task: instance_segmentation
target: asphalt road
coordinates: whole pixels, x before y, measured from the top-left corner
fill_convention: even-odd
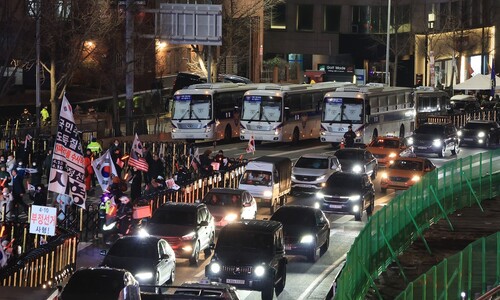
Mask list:
[[[285,290],[277,299],[324,299],[334,277],[339,270],[338,266],[344,258],[354,240],[363,227],[366,221],[366,214],[360,222],[355,221],[353,216],[333,215],[328,215],[331,225],[330,246],[328,252],[315,263],[308,263],[304,257],[290,257],[287,269],[287,279]],[[290,157],[294,163],[304,153],[332,153],[336,152],[330,145],[314,141],[305,141],[296,146],[280,143],[265,143],[257,146],[255,154],[248,154],[245,150],[247,142],[238,142],[213,146],[200,143],[200,153],[207,149],[211,149],[215,153],[220,149],[224,150],[225,157],[238,157],[242,154],[245,158],[252,159],[265,155]],[[175,284],[180,284],[186,281],[201,280],[204,276],[204,268],[209,260],[203,258],[203,254],[201,254],[200,266],[196,267],[189,266],[188,260],[178,259],[177,264]],[[98,252],[103,248],[97,245],[82,244],[77,259],[77,267],[87,267],[96,266],[102,259]],[[475,148],[462,148],[458,156],[448,156],[441,159],[434,156],[428,156],[438,168],[445,163],[458,157],[465,157],[486,150]],[[395,192],[391,190],[384,194],[380,192],[380,178],[376,178],[374,182],[376,191],[376,211],[385,205],[395,196]],[[288,197],[289,204],[314,205],[315,196]],[[238,291],[240,298],[249,300],[260,299],[260,293],[248,291]],[[269,218],[269,208],[261,208],[258,212],[258,219]]]

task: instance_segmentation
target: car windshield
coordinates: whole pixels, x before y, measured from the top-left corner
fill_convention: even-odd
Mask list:
[[[248,170],[244,173],[244,174],[240,182],[240,184],[256,185],[263,186],[271,186],[272,184],[272,176],[271,172],[264,171]]]
[[[119,257],[142,258],[158,258],[157,245],[156,241],[136,239],[118,239],[112,246],[109,250],[108,255]],[[135,249],[132,252],[131,249]]]
[[[477,130],[483,130],[487,131],[492,127],[490,124],[486,123],[482,123],[468,122],[464,127],[464,129]]]
[[[312,158],[302,157],[296,162],[295,167],[301,168],[314,169],[328,169],[328,159],[326,158]]]
[[[63,295],[67,294],[84,295],[99,295],[106,299],[105,295],[112,299],[117,299],[120,292],[124,287],[124,277],[122,272],[98,272],[78,271],[73,274],[64,288]],[[113,295],[112,298],[108,296]]]
[[[389,169],[399,170],[418,171],[422,171],[423,169],[423,163],[419,161],[407,160],[395,160],[393,164],[390,165]]]
[[[328,180],[326,186],[329,189],[349,189],[356,190],[360,188],[361,184],[361,177],[357,175],[348,173],[336,173],[338,174],[333,174]]]
[[[242,206],[241,195],[239,194],[230,193],[224,192],[220,192],[214,191],[216,192],[210,192],[204,197],[203,202],[204,203],[208,205],[216,206],[233,207],[240,207]]]
[[[389,148],[398,149],[400,144],[398,140],[384,139],[375,139],[377,140],[373,140],[369,145],[369,147],[374,147]]]
[[[415,130],[415,133],[420,134],[440,134],[444,133],[444,126],[438,125],[423,125],[421,126]]]
[[[151,219],[150,223],[160,224],[183,225],[196,225],[195,211],[190,211],[179,209],[158,209],[153,215]]]
[[[222,230],[218,239],[216,251],[218,255],[226,253],[235,253],[233,252],[252,254],[268,254],[272,253],[273,247],[273,235],[266,232],[257,232],[245,230]]]
[[[347,150],[349,151],[337,151],[335,154],[336,157],[340,160],[364,160],[364,153],[360,151],[351,151]]]
[[[288,225],[300,225],[304,226],[311,227],[316,225],[316,220],[313,211],[306,209],[292,207],[288,208],[286,206],[280,209],[279,209],[272,215],[271,220],[279,221],[283,224]]]

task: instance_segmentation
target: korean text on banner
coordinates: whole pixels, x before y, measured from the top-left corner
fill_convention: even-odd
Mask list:
[[[32,205],[30,220],[30,224],[29,233],[32,234],[37,234],[53,236],[55,235],[55,229],[57,221],[56,213],[57,215],[57,209],[54,207]]]
[[[110,182],[113,176],[117,176],[117,172],[114,163],[113,164],[109,148],[105,153],[105,154],[98,158],[92,161],[92,166],[94,170],[94,173],[101,187],[103,192],[107,190]]]
[[[85,209],[86,192],[84,180],[85,174],[84,160],[81,142],[78,129],[75,124],[71,105],[65,96],[62,101],[56,139],[54,144],[53,157],[50,172],[48,190],[56,193],[69,195],[73,199],[73,203]]]

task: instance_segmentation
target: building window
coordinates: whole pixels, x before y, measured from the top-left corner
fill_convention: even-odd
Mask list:
[[[369,27],[370,11],[368,6],[352,6],[352,32],[355,33],[368,33],[369,31]]]
[[[300,31],[312,31],[313,29],[313,13],[314,5],[306,4],[299,4],[301,5],[297,5],[297,30]]]
[[[281,3],[274,6],[271,11],[271,29],[286,29],[286,5],[285,3]]]
[[[68,19],[70,17],[71,7],[71,1],[67,0],[58,0],[56,6],[57,12],[60,18],[64,19]]]
[[[341,10],[341,6],[327,5],[324,8],[324,31],[329,32],[339,32],[340,30],[340,22]]]

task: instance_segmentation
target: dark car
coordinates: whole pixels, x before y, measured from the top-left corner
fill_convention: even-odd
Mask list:
[[[181,300],[186,299],[193,300],[197,299],[216,300],[236,300],[240,299],[237,294],[236,289],[234,286],[227,284],[215,282],[211,282],[207,280],[203,280],[199,282],[186,282],[179,286],[168,286],[168,288],[163,294],[141,293],[141,300]]]
[[[378,164],[377,160],[371,152],[365,149],[351,148],[345,148],[336,151],[334,155],[338,158],[342,167],[342,171],[346,172],[359,173],[363,173],[368,175],[373,179],[375,179],[377,174]]]
[[[149,234],[162,237],[167,241],[174,251],[177,258],[188,258],[192,265],[198,264],[199,260],[199,253],[204,250],[205,258],[208,258],[211,254],[210,244],[214,243],[215,231],[214,219],[205,204],[199,203],[181,203],[167,202],[156,210],[153,214],[151,219],[148,223],[146,230]]]
[[[241,83],[250,84],[253,82],[248,78],[232,74],[220,74],[218,80],[224,82]]]
[[[207,205],[208,208],[215,220],[215,224],[217,227],[221,227],[235,221],[246,219],[255,219],[257,212],[257,205],[255,200],[251,194],[246,190],[231,188],[212,188],[205,196],[202,202]]]
[[[285,250],[287,255],[303,255],[307,257],[309,261],[314,262],[329,249],[330,237],[330,223],[324,214],[320,209],[307,206],[290,205],[280,207],[269,219],[283,223],[284,228],[285,242]]]
[[[166,241],[160,238],[152,236],[125,236],[117,240],[111,247],[107,253],[103,251],[105,255],[104,259],[101,264],[101,266],[124,269],[129,270],[141,284],[162,286],[166,283],[173,283],[175,276],[175,270],[176,262],[175,253]]]
[[[354,215],[356,221],[360,221],[363,213],[366,209],[367,215],[371,215],[374,211],[375,193],[374,185],[367,174],[355,173],[338,172],[331,175],[325,186],[321,191],[317,193],[317,197],[320,201],[319,205],[324,212],[329,213],[349,214]]]
[[[451,123],[426,123],[419,126],[414,132],[412,136],[408,138],[408,142],[412,147],[413,152],[418,155],[421,154],[436,154],[441,158],[445,156],[447,152],[451,152],[452,155],[456,155],[459,151],[459,139],[456,127]]]
[[[96,268],[79,269],[70,277],[67,283],[64,287],[58,299],[63,300],[86,300],[91,299],[114,300],[141,300],[139,284],[132,274],[126,270],[100,267]]]
[[[209,280],[233,285],[239,289],[261,291],[262,300],[273,299],[274,292],[277,296],[284,290],[286,279],[286,270],[287,260],[285,256],[283,225],[279,222],[259,220],[245,220],[226,225],[220,231],[212,260],[205,268],[205,275]]]
[[[461,128],[458,133],[460,136],[460,146],[465,145],[476,145],[480,146],[489,147],[493,144],[499,144],[500,140],[500,127],[497,122],[493,121],[473,120],[467,122],[465,126]]]

